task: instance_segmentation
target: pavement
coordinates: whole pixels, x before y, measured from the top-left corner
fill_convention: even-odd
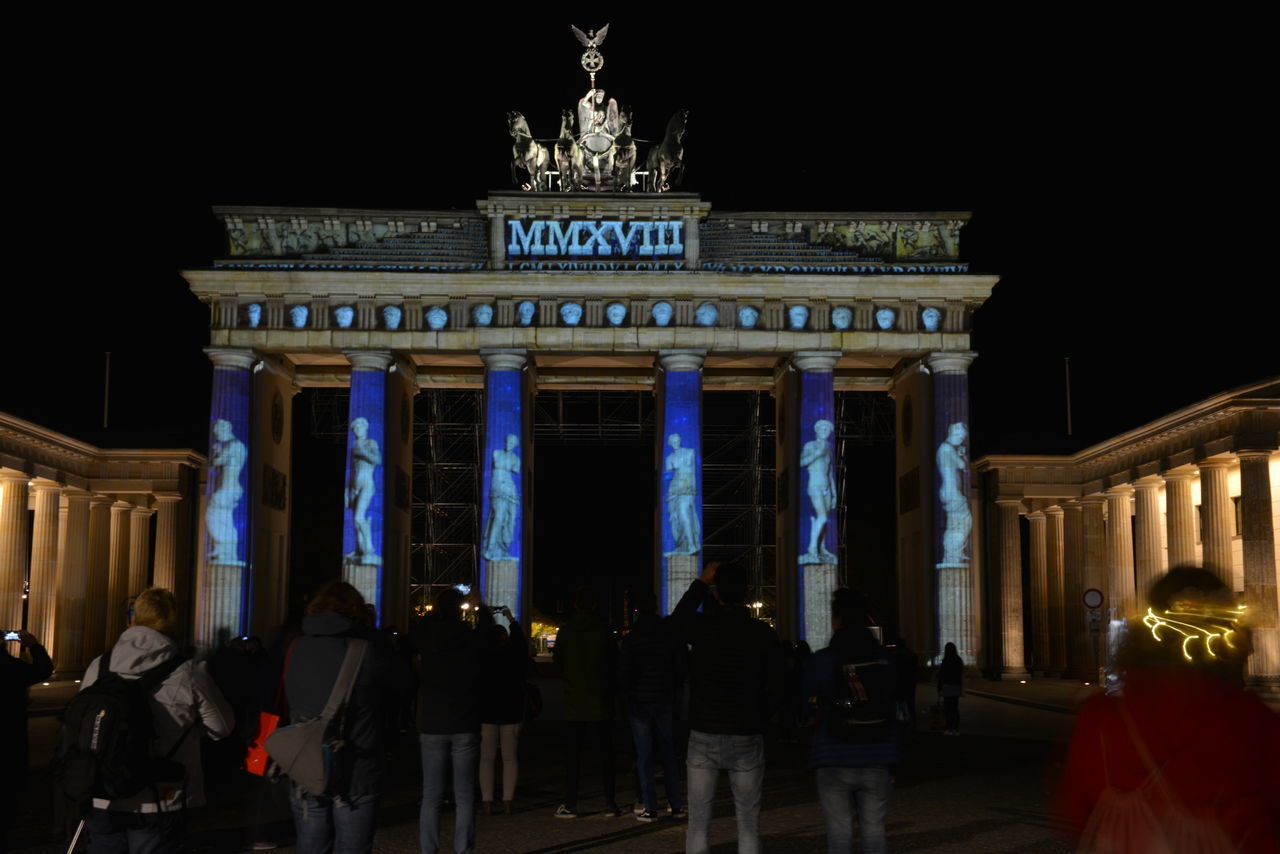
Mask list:
[[[910,735],[905,759],[897,769],[887,824],[891,849],[927,852],[1069,852],[1049,809],[1057,761],[1073,721],[1072,710],[1096,686],[1045,678],[996,682],[970,678],[961,708],[963,736],[950,738],[928,729],[933,686],[919,685],[918,699],[922,729]],[[626,850],[627,854],[683,851],[685,823],[665,817],[651,824],[639,823],[630,815],[606,819],[599,775],[588,756],[577,820],[556,820],[552,814],[563,797],[558,680],[542,679],[547,715],[527,726],[521,738],[518,795],[515,814],[477,817],[477,851],[498,854],[561,854]],[[218,745],[206,744],[206,773],[211,803],[191,811],[187,849],[194,852],[246,851],[255,840],[269,839],[291,853],[292,828],[285,787],[230,769],[230,760],[220,761]],[[767,742],[768,762],[760,821],[763,849],[774,853],[826,851],[824,825],[803,743],[771,734]],[[78,687],[73,681],[32,687],[29,723],[33,763],[30,785],[18,794],[20,805],[18,825],[9,829],[12,850],[43,854],[64,850],[53,830],[52,781],[48,763],[57,734],[57,713]],[[413,734],[405,733],[390,754],[388,779],[379,808],[375,852],[416,852],[421,787],[419,752]],[[722,777],[712,824],[712,852],[736,851],[732,797]],[[619,801],[625,805],[636,799],[629,734],[620,722],[615,731]],[[448,840],[454,817],[448,811],[443,820],[444,839]]]

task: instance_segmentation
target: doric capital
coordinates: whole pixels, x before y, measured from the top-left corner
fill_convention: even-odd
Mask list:
[[[89,502],[93,497],[88,491],[74,487],[65,487],[62,492],[62,497],[69,503]]]
[[[1236,455],[1242,462],[1246,460],[1257,460],[1268,461],[1274,452],[1273,450],[1259,448],[1257,449],[1248,449],[1236,451]]]
[[[1115,498],[1130,496],[1134,493],[1134,487],[1126,483],[1124,484],[1118,484],[1111,487],[1106,490],[1106,496]]]
[[[1183,467],[1182,468],[1172,469],[1163,473],[1162,477],[1167,482],[1174,482],[1189,481],[1195,478],[1198,473],[1193,467]]]
[[[1027,519],[1031,522],[1036,523],[1042,523],[1046,518],[1047,511],[1041,510],[1035,510],[1025,514]]]
[[[1138,479],[1132,483],[1136,490],[1156,490],[1163,486],[1164,482],[1164,478],[1158,475],[1149,475]]]
[[[1104,505],[1107,499],[1106,494],[1099,494],[1095,493],[1081,497],[1079,501],[1082,506],[1087,505]]]
[[[353,370],[366,370],[385,371],[392,363],[393,357],[391,351],[379,350],[350,350],[342,352],[352,366]]]
[[[481,349],[480,354],[487,370],[522,370],[528,361],[527,352],[523,350],[509,349]]]
[[[62,491],[62,486],[54,481],[42,479],[35,479],[30,481],[29,488],[32,492],[52,492],[56,493]]]
[[[969,366],[976,357],[976,352],[938,352],[927,355],[926,361],[931,371],[935,374],[966,374]]]
[[[1228,457],[1222,456],[1217,456],[1200,461],[1197,463],[1199,470],[1214,469],[1224,469],[1229,468],[1234,461]]]
[[[999,507],[1008,509],[1011,508],[1020,513],[1024,509],[1023,500],[1016,498],[998,498],[993,502]]]
[[[219,348],[212,347],[204,349],[215,368],[229,368],[249,370],[257,360],[257,356],[251,349],[235,348]]]
[[[1044,512],[1048,517],[1060,517],[1064,515],[1064,510],[1062,506],[1058,505],[1054,505],[1045,509]]]
[[[701,369],[706,355],[706,350],[660,350],[658,358],[659,364],[665,370],[670,372],[685,371],[696,371]]]
[[[130,513],[136,517],[149,517],[155,512],[152,508],[139,505],[135,505],[130,509]]]
[[[160,504],[169,503],[175,503],[181,501],[183,497],[180,493],[174,492],[162,492],[160,493],[153,493],[152,496],[156,502]]]
[[[135,505],[123,499],[114,501],[111,505],[111,510],[113,517],[131,511]]]
[[[797,351],[791,358],[792,363],[799,371],[812,373],[833,371],[841,355],[841,351]]]

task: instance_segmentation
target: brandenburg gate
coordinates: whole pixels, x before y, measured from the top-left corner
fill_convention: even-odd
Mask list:
[[[214,366],[207,487],[203,500],[196,610],[199,643],[230,634],[261,632],[285,617],[289,557],[292,399],[301,388],[350,386],[346,470],[333,472],[333,500],[345,507],[341,570],[389,622],[405,622],[409,605],[409,493],[412,409],[417,388],[482,387],[484,404],[480,537],[476,580],[484,599],[527,612],[531,598],[531,396],[543,388],[648,388],[658,404],[654,483],[661,536],[654,557],[654,584],[667,611],[702,568],[702,396],[726,389],[768,389],[777,403],[777,622],[781,636],[822,647],[830,634],[829,593],[838,585],[834,421],[836,391],[876,391],[894,396],[897,490],[882,499],[897,506],[899,624],[910,643],[929,654],[953,640],[971,662],[978,642],[969,461],[968,379],[971,319],[998,279],[970,273],[958,245],[968,213],[722,212],[694,193],[555,191],[540,182],[527,192],[492,192],[471,210],[404,211],[254,206],[214,208],[226,228],[227,253],[209,268],[184,272],[192,291],[212,309],[209,354]]]

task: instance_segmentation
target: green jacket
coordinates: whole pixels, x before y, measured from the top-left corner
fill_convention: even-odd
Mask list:
[[[564,675],[564,714],[567,721],[588,721],[609,720],[613,718],[613,679],[617,646],[610,627],[592,611],[574,611],[567,624],[559,630],[553,650],[554,661]]]

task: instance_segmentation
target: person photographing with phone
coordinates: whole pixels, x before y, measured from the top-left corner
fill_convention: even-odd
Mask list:
[[[3,740],[3,746],[0,750],[0,777],[16,790],[24,789],[28,772],[27,687],[48,679],[53,669],[51,660],[47,652],[34,635],[23,630],[7,630],[4,635],[5,644],[0,645],[0,736]],[[17,799],[11,796],[0,799],[0,850],[5,850],[7,829],[11,826]],[[8,652],[8,642],[18,642],[20,649],[19,657],[15,657]]]

